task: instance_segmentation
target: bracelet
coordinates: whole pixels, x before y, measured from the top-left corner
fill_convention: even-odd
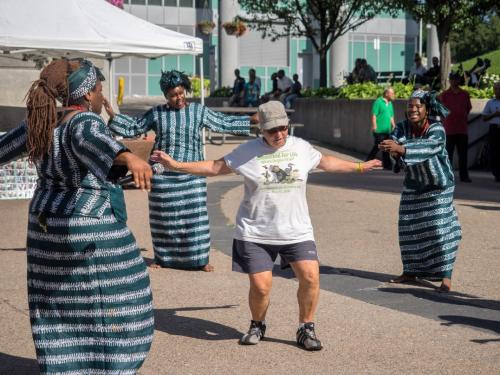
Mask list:
[[[360,162],[357,163],[356,171],[359,173],[363,173],[363,170],[362,163]]]

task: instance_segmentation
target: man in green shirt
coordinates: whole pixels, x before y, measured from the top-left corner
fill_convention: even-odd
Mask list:
[[[392,102],[395,96],[394,91],[390,86],[383,91],[383,96],[376,99],[372,107],[371,124],[374,140],[374,146],[367,157],[367,161],[375,158],[379,150],[378,146],[383,140],[388,139],[390,134],[395,127],[394,116],[394,112]],[[382,163],[384,169],[391,169],[392,165],[389,153],[385,152],[382,152]]]

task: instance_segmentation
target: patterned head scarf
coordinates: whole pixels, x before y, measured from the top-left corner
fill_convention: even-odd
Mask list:
[[[191,83],[188,77],[182,72],[175,70],[170,70],[172,71],[162,72],[160,83],[160,88],[165,96],[169,90],[178,86],[183,86],[188,93],[192,91]]]
[[[68,76],[69,97],[74,100],[82,97],[89,92],[96,86],[97,80],[104,81],[105,79],[103,75],[100,70],[93,65],[90,61],[83,59],[77,59],[80,63],[80,68],[72,73]]]
[[[449,115],[449,111],[437,98],[438,94],[435,90],[430,92],[419,89],[414,91],[410,97],[410,100],[415,98],[419,99],[422,104],[425,104],[428,110],[430,118],[438,119],[443,119]]]

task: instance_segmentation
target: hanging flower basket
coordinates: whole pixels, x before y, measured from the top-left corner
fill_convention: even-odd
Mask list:
[[[226,22],[222,24],[222,26],[225,30],[228,35],[233,35],[237,37],[241,36],[246,32],[247,28],[243,21],[231,21],[230,22]]]
[[[215,27],[215,23],[213,21],[205,20],[207,21],[202,21],[198,23],[198,28],[202,34],[209,35],[210,35]]]
[[[124,7],[124,1],[122,0],[107,0],[108,2],[117,7],[121,9],[125,8]]]

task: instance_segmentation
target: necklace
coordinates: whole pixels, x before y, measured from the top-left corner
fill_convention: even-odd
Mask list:
[[[72,105],[65,108],[65,109],[69,111],[71,110],[75,110],[85,112],[89,109],[82,105]]]

